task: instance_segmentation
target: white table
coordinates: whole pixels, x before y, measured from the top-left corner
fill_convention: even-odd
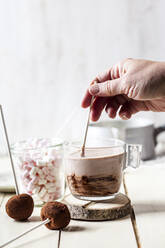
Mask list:
[[[140,236],[142,248],[165,248],[165,230],[164,226],[165,220],[165,159],[155,160],[155,165],[148,166],[148,161],[145,167],[143,164],[139,169],[135,170],[132,169],[127,172],[126,179],[128,192],[134,206],[137,222],[138,229]],[[114,221],[94,222],[76,221],[72,220],[66,230],[62,232],[61,237],[60,248],[82,248],[86,247],[105,248],[124,248],[122,247],[131,248],[135,248],[137,247],[131,222],[129,217],[127,217],[122,219]],[[27,222],[17,222],[9,218],[5,212],[5,206],[7,199],[12,195],[1,193],[0,196],[0,244],[1,244],[31,227],[39,223],[40,208],[35,208],[33,215]],[[16,241],[7,247],[14,248],[23,248],[27,247],[38,248],[57,248],[59,231],[51,231],[43,226],[38,229]]]

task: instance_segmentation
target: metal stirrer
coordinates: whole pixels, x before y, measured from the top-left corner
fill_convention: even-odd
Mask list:
[[[45,220],[33,227],[29,229],[21,234],[10,240],[0,246],[0,248],[2,248],[8,245],[18,239],[30,232],[36,229],[41,226],[50,222],[50,219],[47,219]]]
[[[11,153],[10,147],[9,140],[7,132],[7,130],[4,117],[2,106],[0,104],[0,109],[2,121],[5,134],[7,146],[8,151],[9,155],[12,168],[14,178],[15,184],[16,193],[17,195],[19,194],[19,190],[16,176],[14,165]]]
[[[84,138],[84,139],[81,151],[81,157],[84,157],[85,155],[85,147],[86,141],[88,130],[90,120],[90,116],[91,110],[93,104],[94,96],[92,96],[90,107],[89,111],[88,116],[86,127]]]

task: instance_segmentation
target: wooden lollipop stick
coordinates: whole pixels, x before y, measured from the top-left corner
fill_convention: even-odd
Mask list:
[[[139,235],[137,226],[135,213],[132,205],[131,204],[130,202],[130,213],[131,221],[135,237],[137,245],[138,248],[142,248]],[[125,171],[123,174],[123,184],[125,193],[127,196],[128,198],[128,191],[125,179]]]
[[[19,194],[19,190],[16,176],[14,165],[11,153],[9,141],[7,130],[4,117],[2,106],[0,104],[0,109],[2,121],[5,134],[7,146],[8,151],[9,155],[12,168],[14,178],[15,184],[16,193],[17,195]]]
[[[90,107],[89,111],[88,116],[86,127],[85,132],[84,139],[81,151],[81,157],[84,157],[85,155],[85,147],[87,136],[90,119],[90,117],[91,109],[93,104],[94,98],[94,96],[92,96]]]
[[[42,223],[38,224],[35,226],[29,229],[21,234],[10,240],[0,246],[0,248],[2,248],[8,245],[18,239],[30,232],[36,229],[41,226],[46,224],[50,222],[50,220],[49,219],[45,219],[47,220],[40,222]]]
[[[59,231],[58,242],[57,248],[60,248],[61,235],[61,230],[62,232],[61,228]]]
[[[135,236],[137,245],[138,248],[142,248],[139,235],[138,232],[138,230],[136,220],[135,212],[134,211],[133,206],[131,206],[130,211],[131,220]]]

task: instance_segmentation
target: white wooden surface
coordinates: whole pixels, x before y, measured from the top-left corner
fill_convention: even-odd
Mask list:
[[[165,219],[165,179],[164,181],[165,175],[165,162],[159,167],[155,166],[149,167],[148,166],[141,168],[136,171],[131,171],[130,174],[127,174],[126,179],[128,188],[128,192],[134,206],[135,211],[141,239],[143,245],[141,247],[148,248],[148,247],[153,248],[157,247],[161,248],[165,247],[165,231],[164,227]]]
[[[136,248],[136,245],[130,219],[129,218],[126,218],[116,221],[93,222],[77,221],[72,220],[68,227],[65,231],[62,231],[60,248],[64,248],[73,247],[73,248],[80,247],[84,247],[85,244],[88,247],[97,247],[95,248],[104,247],[110,247],[110,245],[115,245],[115,248],[126,247]],[[0,244],[15,236],[21,232],[36,224],[39,220],[40,208],[35,208],[33,215],[28,222],[19,222],[14,221],[7,216],[5,212],[5,204],[9,196],[10,195],[6,195],[3,200],[1,207],[0,216],[1,221],[0,226],[1,231],[0,240]],[[51,231],[47,229],[44,226],[39,229],[25,236],[11,244],[7,247],[13,247],[17,248],[21,247],[25,248],[30,246],[34,248],[43,248],[48,247],[53,248],[57,247],[58,237],[58,231]]]
[[[164,182],[165,174],[165,170],[164,163],[162,163],[157,166],[142,166],[136,170],[128,170],[126,177],[126,181],[129,195],[132,201],[135,210],[138,228],[142,245],[142,248],[153,248],[157,247],[161,248],[165,248],[165,233],[164,229],[165,217],[165,180]],[[73,221],[73,219],[66,230],[62,231],[60,248],[71,247],[75,248],[78,247],[83,248],[84,246],[89,247],[94,247],[98,248],[102,247],[106,248],[111,247],[120,248],[122,247],[133,248],[137,247],[130,219],[129,217],[115,221],[95,222]],[[28,222],[23,222],[19,223],[14,221],[7,216],[5,212],[5,204],[9,196],[9,195],[0,194],[0,201],[1,205],[0,212],[0,228],[1,232],[0,239],[0,244],[39,222],[40,208],[35,208],[33,215]],[[43,248],[48,247],[52,248],[57,247],[58,237],[58,231],[50,231],[43,226],[39,229],[8,246],[16,248],[23,247]]]

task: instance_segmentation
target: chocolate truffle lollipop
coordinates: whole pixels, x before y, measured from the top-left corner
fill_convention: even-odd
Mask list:
[[[30,195],[26,194],[20,194],[12,197],[7,201],[6,206],[6,211],[8,215],[9,216],[14,219],[20,221],[22,221],[28,219],[31,215],[33,211],[34,207],[34,203],[32,197]]]
[[[15,184],[16,193],[17,195],[10,198],[7,203],[6,206],[6,211],[8,215],[12,218],[16,220],[25,220],[29,217],[30,217],[33,211],[34,205],[34,204],[33,200],[31,196],[27,194],[19,194],[19,190],[16,175],[14,165],[11,153],[8,135],[3,112],[2,107],[0,104],[0,110],[3,126],[6,139],[7,146],[11,164],[13,174],[14,178]]]
[[[55,230],[62,229],[66,227],[69,224],[70,220],[70,213],[68,209],[67,205],[64,204],[59,202],[48,202],[42,207],[41,212],[41,219],[43,220],[50,219],[50,222],[46,224],[46,226],[48,229]]]
[[[69,223],[70,221],[70,213],[67,206],[65,204],[58,202],[48,202],[42,207],[41,212],[41,218],[43,221],[35,226],[29,229],[12,239],[1,245],[0,246],[0,247],[4,247],[16,240],[20,238],[30,232],[34,230],[43,225],[45,225],[48,229],[55,230],[59,230],[59,234],[58,245],[59,248],[60,243],[61,229],[65,228]]]

